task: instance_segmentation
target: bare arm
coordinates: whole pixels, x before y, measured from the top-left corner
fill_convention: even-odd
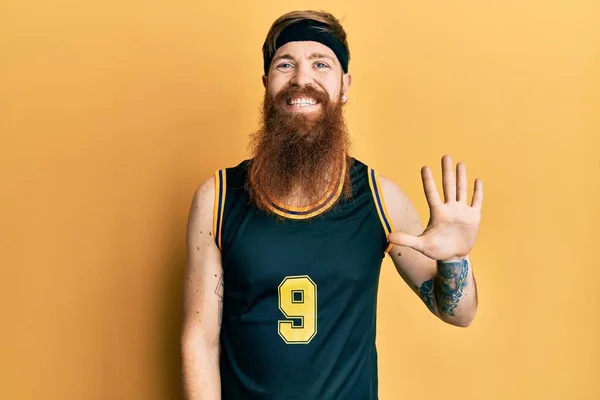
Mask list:
[[[469,326],[475,315],[477,307],[477,291],[476,284],[469,255],[462,259],[448,260],[432,260],[420,252],[409,247],[394,245],[389,253],[392,260],[398,272],[404,280],[421,299],[431,312],[447,323],[457,326]],[[396,230],[417,236],[425,230],[414,206],[408,198],[396,184],[388,179],[380,176],[383,193],[388,209],[389,215]]]
[[[212,230],[214,198],[214,178],[210,178],[201,185],[194,195],[190,211],[187,229],[187,260],[183,304],[183,320],[181,336],[182,375],[184,396],[185,400],[216,400],[221,398],[219,363],[219,340],[221,320],[222,293],[221,289],[222,269],[220,252],[215,242]]]

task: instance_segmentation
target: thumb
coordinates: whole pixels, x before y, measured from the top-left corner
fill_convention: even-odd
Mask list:
[[[401,232],[393,232],[388,235],[388,240],[395,245],[409,247],[418,250],[422,247],[422,243],[421,245],[422,238],[405,233]]]

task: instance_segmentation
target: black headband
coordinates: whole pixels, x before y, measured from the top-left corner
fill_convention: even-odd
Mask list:
[[[271,62],[275,52],[280,47],[289,42],[296,41],[313,41],[321,43],[328,47],[334,52],[346,74],[348,70],[349,55],[345,45],[336,38],[330,33],[324,31],[320,28],[326,25],[316,21],[306,19],[293,24],[285,28],[279,35],[276,41],[276,45],[273,54],[264,54],[264,73],[268,74]]]

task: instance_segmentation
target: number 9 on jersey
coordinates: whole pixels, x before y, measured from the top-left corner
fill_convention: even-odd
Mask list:
[[[308,344],[317,333],[317,285],[307,276],[290,276],[284,278],[278,288],[279,309],[287,319],[278,321],[278,333],[287,344]]]

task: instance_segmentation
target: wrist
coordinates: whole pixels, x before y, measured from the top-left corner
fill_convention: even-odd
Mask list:
[[[467,259],[468,257],[468,255],[462,256],[464,257],[457,256],[442,260],[437,260],[437,262],[438,264],[443,263],[453,263],[462,262],[462,261]]]

